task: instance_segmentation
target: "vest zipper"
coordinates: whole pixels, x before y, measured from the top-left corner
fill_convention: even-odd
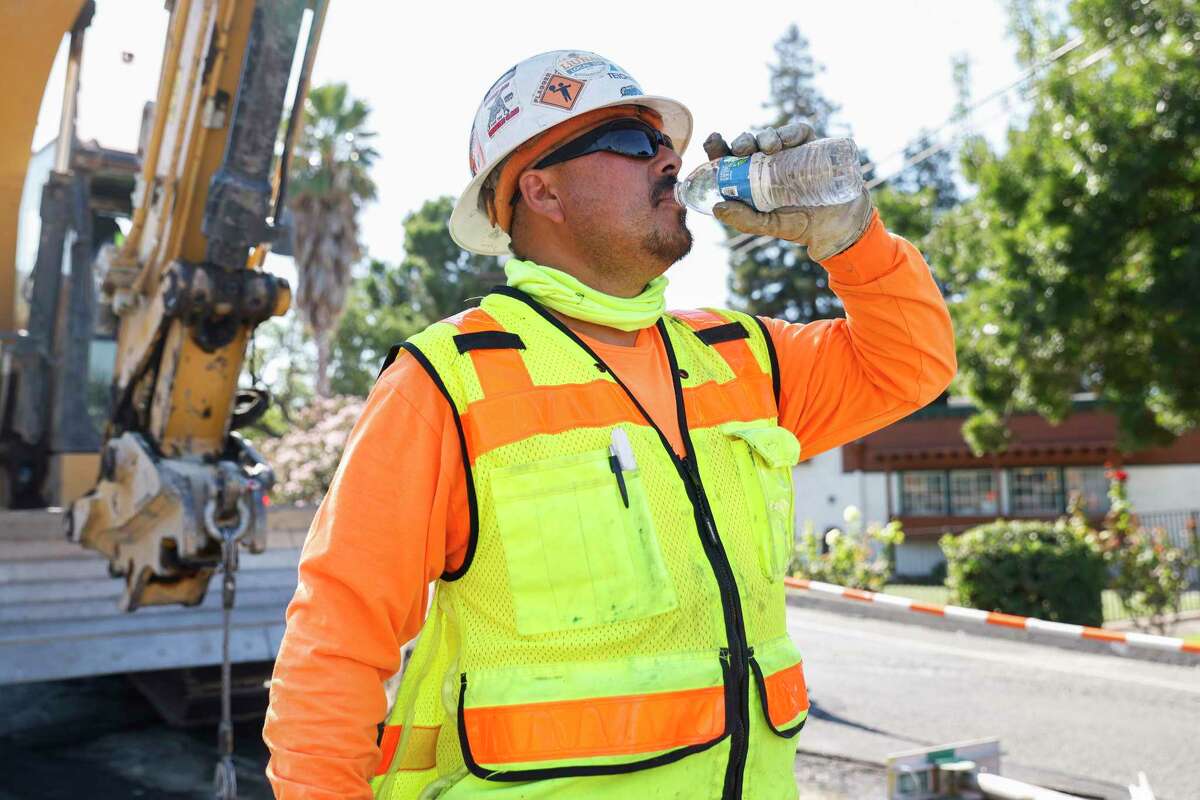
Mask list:
[[[738,800],[742,795],[744,770],[748,749],[749,721],[749,655],[738,589],[728,557],[720,540],[714,516],[696,466],[694,448],[689,434],[678,364],[663,317],[656,323],[668,360],[676,402],[677,420],[685,451],[684,457],[679,457],[664,434],[632,392],[595,352],[567,326],[527,294],[512,287],[498,286],[492,291],[523,302],[576,344],[609,374],[659,436],[662,445],[678,471],[692,506],[701,543],[719,588],[728,647],[720,650],[721,659],[728,664],[728,680],[725,687],[726,718],[730,731],[731,748],[722,795],[723,800]]]
[[[664,320],[660,318],[656,324],[667,356],[676,402],[677,420],[685,452],[684,458],[678,458],[664,436],[659,432],[668,453],[676,463],[692,502],[702,543],[720,590],[728,644],[730,686],[726,687],[726,713],[731,729],[730,755],[725,777],[723,798],[734,800],[742,797],[744,769],[748,753],[749,721],[749,651],[738,589],[729,560],[719,536],[713,512],[701,480],[688,427],[679,367]]]
[[[725,621],[728,648],[722,650],[722,658],[728,658],[730,684],[726,688],[726,716],[731,728],[731,748],[722,797],[731,800],[741,798],[745,762],[748,754],[749,716],[749,656],[738,590],[728,558],[720,541],[710,507],[694,463],[690,457],[674,459],[693,505],[698,528],[702,533],[701,541],[719,588]],[[691,439],[683,432],[686,450],[691,453]]]

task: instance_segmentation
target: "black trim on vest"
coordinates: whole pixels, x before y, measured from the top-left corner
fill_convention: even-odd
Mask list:
[[[471,350],[490,349],[515,349],[522,350],[526,349],[525,344],[517,334],[505,331],[491,330],[454,335],[453,340],[460,354],[464,354]]]
[[[771,720],[769,710],[764,677],[760,666],[755,658],[751,655],[750,662],[755,677],[763,713],[766,723],[774,734],[782,738],[792,738],[799,733],[807,721],[807,716],[796,725],[790,728],[782,730],[778,729]]]
[[[605,764],[516,770],[490,771],[476,762],[470,749],[470,743],[466,732],[464,708],[467,685],[467,673],[460,673],[460,691],[457,708],[457,730],[461,752],[468,770],[477,777],[484,780],[502,782],[515,782],[553,779],[558,778],[626,774],[666,765],[711,748],[730,736],[730,720],[726,714],[724,729],[721,734],[709,741],[679,748],[645,759],[623,764]],[[727,652],[723,650],[720,660],[723,678],[728,674]]]
[[[749,338],[750,334],[740,322],[735,321],[729,323],[695,331],[696,336],[703,342],[710,346],[725,342]]]
[[[396,344],[390,348],[380,369],[375,380],[378,380],[388,368],[396,359],[402,349],[402,344]]]
[[[752,319],[756,322],[762,333],[768,354],[772,379],[772,387],[778,416],[781,388],[781,379],[778,358],[774,343],[766,324],[757,316],[751,315]]]
[[[447,581],[454,581],[462,577],[471,565],[476,549],[478,537],[478,506],[466,439],[460,416],[451,396],[438,373],[426,356],[417,346],[410,342],[406,342],[392,349],[404,348],[413,356],[430,377],[449,405],[458,435],[465,477],[469,514],[469,538],[467,551],[459,568],[442,572],[441,579]]]

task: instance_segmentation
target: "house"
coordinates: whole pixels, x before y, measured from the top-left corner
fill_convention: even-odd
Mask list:
[[[1119,465],[1128,475],[1127,492],[1142,523],[1164,527],[1181,539],[1190,519],[1193,528],[1200,520],[1200,433],[1192,430],[1169,446],[1124,454],[1116,448],[1117,419],[1087,396],[1079,397],[1073,414],[1057,426],[1034,414],[1015,417],[1008,426],[1012,437],[1006,453],[976,457],[961,435],[961,425],[975,410],[956,398],[930,405],[896,424],[801,463],[795,468],[797,529],[810,519],[818,532],[843,525],[842,512],[847,504],[859,507],[867,521],[901,520],[906,538],[895,554],[897,576],[926,576],[944,560],[937,542],[944,533],[957,533],[994,518],[1054,519],[1063,514],[1071,495],[1080,494],[1086,515],[1097,521],[1108,511],[1106,464]]]

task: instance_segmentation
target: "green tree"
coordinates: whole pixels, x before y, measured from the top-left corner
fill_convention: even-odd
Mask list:
[[[427,318],[414,300],[418,292],[407,274],[378,260],[372,260],[366,276],[357,279],[351,289],[346,308],[332,342],[331,362],[332,366],[331,388],[335,394],[364,396],[368,393],[391,346],[402,341],[423,328],[432,320]]]
[[[416,289],[415,301],[423,314],[432,322],[462,311],[468,298],[484,296],[493,286],[504,282],[504,275],[497,257],[474,254],[458,246],[449,235],[448,223],[454,206],[454,197],[442,196],[425,202],[421,208],[405,217],[404,222],[406,254],[399,271]]]
[[[1031,108],[1027,121],[1011,127],[1002,153],[975,137],[965,144],[961,156],[965,177],[979,189],[973,199],[943,216],[932,239],[933,262],[959,302],[952,303],[959,343],[959,389],[981,410],[963,429],[976,452],[1003,449],[1008,416],[1033,411],[1056,423],[1070,413],[1073,393],[1090,390],[1119,418],[1120,446],[1129,449],[1166,442],[1200,423],[1200,316],[1200,158],[1200,17],[1192,0],[1157,0],[1152,4],[1097,0],[1074,0],[1064,21],[1043,3],[1021,0],[1010,5],[1020,60],[1029,66],[1076,34],[1085,38],[1077,52],[1040,70],[1029,90]]]
[[[505,280],[497,258],[473,254],[459,247],[449,235],[448,224],[454,203],[453,197],[443,196],[428,201],[404,218],[405,256],[397,267],[373,260],[364,276],[355,281],[345,312],[332,342],[331,363],[331,387],[335,393],[363,396],[367,394],[390,347],[435,321],[451,316],[466,307],[470,298],[483,296],[495,285]]]
[[[362,205],[376,197],[376,186],[368,173],[377,155],[370,143],[374,134],[365,128],[370,109],[365,102],[351,97],[344,82],[311,89],[305,103],[304,123],[291,160],[288,201],[295,223],[295,261],[299,279],[295,300],[301,317],[315,339],[317,355],[315,391],[321,396],[329,396],[332,340],[343,312],[352,279],[352,268],[362,255],[357,215]]]

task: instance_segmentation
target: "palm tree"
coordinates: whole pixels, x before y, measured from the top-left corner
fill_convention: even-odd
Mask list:
[[[298,274],[296,304],[302,319],[315,339],[317,350],[316,393],[324,398],[331,394],[329,369],[332,338],[343,312],[352,279],[351,268],[362,256],[357,215],[362,205],[376,197],[376,186],[368,172],[378,153],[369,145],[374,133],[363,129],[371,109],[365,102],[349,96],[345,83],[335,83],[311,89],[306,100],[304,122],[292,156],[287,204],[293,214],[295,230],[294,258]]]

